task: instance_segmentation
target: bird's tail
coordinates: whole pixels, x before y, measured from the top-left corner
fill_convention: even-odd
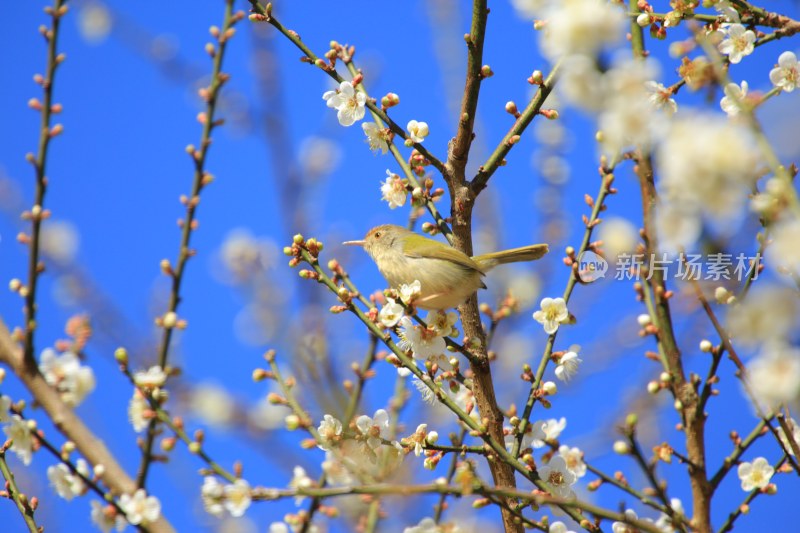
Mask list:
[[[481,255],[473,257],[473,260],[477,262],[482,268],[488,270],[500,264],[519,262],[531,261],[539,259],[549,252],[549,248],[547,244],[535,244]]]

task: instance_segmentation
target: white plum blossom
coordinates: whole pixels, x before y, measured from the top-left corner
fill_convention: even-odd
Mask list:
[[[349,485],[354,484],[355,480],[351,473],[347,468],[343,461],[340,460],[340,455],[338,448],[336,452],[330,451],[326,451],[326,458],[322,463],[322,468],[326,475],[326,478],[329,483],[341,485]]]
[[[548,531],[548,533],[576,533],[573,531],[568,529],[568,527],[562,521],[557,521],[550,524]]]
[[[575,351],[568,351],[561,356],[558,361],[558,364],[555,370],[556,377],[564,382],[568,382],[578,371],[579,366],[583,362]]]
[[[414,280],[414,282],[410,284],[403,284],[399,287],[400,299],[404,304],[408,305],[416,298],[421,294],[421,284],[419,280]]]
[[[653,120],[652,94],[649,93],[647,84],[657,76],[656,65],[652,62],[646,62],[629,59],[616,61],[612,68],[602,76],[602,90],[604,97],[598,120],[602,136],[602,144],[605,152],[613,155],[631,145],[649,147],[656,132],[657,120]]]
[[[568,445],[561,445],[558,450],[559,455],[564,459],[568,469],[575,474],[578,479],[586,475],[587,467],[583,459],[583,453],[579,448],[575,447],[570,448]]]
[[[720,0],[714,4],[714,8],[727,22],[732,23],[740,23],[740,18],[739,14],[736,10],[731,4],[729,0]]]
[[[51,485],[58,495],[68,501],[85,493],[87,489],[86,485],[80,475],[75,474],[64,462],[48,467],[47,472],[48,479]],[[76,463],[76,468],[79,473],[86,477],[90,476],[88,466],[85,460],[79,459]]]
[[[320,424],[317,430],[319,437],[317,445],[320,449],[329,450],[341,437],[343,428],[341,422],[336,418],[329,414],[325,414],[323,420]]]
[[[387,202],[390,209],[394,209],[405,205],[407,198],[407,192],[406,187],[402,180],[398,175],[394,174],[389,170],[387,170],[387,177],[385,181],[381,186],[381,199]]]
[[[545,445],[544,440],[547,438],[543,428],[546,422],[538,421],[527,425],[520,444],[520,451],[529,448],[540,448]],[[504,437],[504,442],[507,449],[511,451],[517,438],[518,433],[508,429]]]
[[[743,79],[741,86],[734,83],[730,83],[725,86],[724,91],[725,96],[721,99],[720,104],[721,109],[730,117],[733,117],[739,114],[741,110],[740,105],[744,105],[745,99],[747,95],[749,87],[747,81]]]
[[[545,332],[550,335],[555,333],[558,329],[560,324],[568,320],[569,316],[565,300],[562,298],[551,298],[547,297],[541,300],[540,305],[541,309],[534,312],[533,319],[542,324]]]
[[[274,522],[269,525],[268,533],[291,533],[288,525],[282,522]]]
[[[700,113],[692,113],[673,120],[666,135],[658,150],[658,160],[661,165],[661,179],[659,183],[667,208],[659,211],[667,211],[671,208],[680,213],[680,217],[672,217],[677,224],[681,217],[691,220],[701,215],[719,224],[729,224],[733,217],[739,214],[757,177],[758,152],[749,129],[737,123],[732,123],[718,115],[704,115]]]
[[[673,94],[671,90],[662,84],[655,81],[648,81],[643,85],[648,94],[648,100],[655,109],[662,110],[670,116],[677,112],[678,106],[674,99],[672,98]]]
[[[81,364],[77,355],[70,351],[64,352],[59,356],[54,349],[46,348],[42,353],[39,367],[46,381],[58,391],[62,399],[67,405],[74,407],[80,404],[90,392],[94,390],[96,382],[93,370],[89,367]]]
[[[375,154],[379,151],[383,154],[387,153],[389,149],[387,139],[387,130],[380,128],[375,122],[362,122],[362,128],[367,138],[367,142],[370,148]]]
[[[366,415],[359,416],[356,420],[356,426],[366,440],[367,445],[373,450],[378,449],[389,436],[389,420],[388,413],[382,409],[378,409],[372,418]]]
[[[295,490],[308,488],[313,486],[313,482],[304,469],[299,466],[295,466],[293,470],[293,476],[288,485],[290,489],[295,489]],[[300,505],[305,498],[303,495],[298,495],[294,497],[296,505]]]
[[[96,500],[91,500],[91,520],[102,532],[107,533],[112,529],[116,529],[120,533],[126,529],[128,522],[122,514],[118,513],[114,507],[100,502]]]
[[[224,507],[233,517],[237,518],[243,516],[246,511],[249,507],[251,503],[251,489],[249,483],[243,479],[237,479],[234,483],[225,485],[223,490],[224,492]]]
[[[563,417],[559,419],[549,419],[543,422],[542,421],[541,429],[544,433],[544,441],[556,441],[567,425],[567,418]],[[539,443],[534,440],[533,446],[536,448],[542,447],[546,444],[543,442]]]
[[[12,440],[11,450],[15,452],[18,457],[26,466],[30,464],[32,459],[33,445],[33,438],[27,422],[18,415],[14,414],[11,418],[11,421],[3,426],[3,431],[8,439]]]
[[[416,389],[420,392],[423,402],[429,405],[434,405],[436,402],[436,398],[435,394],[431,388],[424,382],[415,376],[414,377],[412,382]]]
[[[124,511],[130,524],[137,525],[144,523],[151,523],[157,520],[161,513],[161,505],[158,499],[154,496],[147,496],[144,489],[137,489],[132,496],[128,494],[123,494],[119,500],[119,505]]]
[[[795,273],[800,273],[800,249],[797,245],[800,240],[800,218],[785,216],[772,226],[772,244],[767,248],[766,255],[767,261],[776,266],[784,268],[788,271]]]
[[[556,455],[551,458],[550,462],[539,467],[538,472],[539,476],[548,486],[554,495],[563,498],[572,498],[574,494],[571,488],[577,480],[576,476],[567,466],[565,459],[561,455]]]
[[[603,248],[609,261],[623,253],[630,253],[634,251],[639,239],[639,235],[636,226],[626,219],[621,217],[609,217],[603,219],[603,223],[598,228],[598,237],[603,243]]]
[[[655,526],[666,533],[674,533],[680,527],[676,527],[674,520],[667,514],[662,512],[659,516],[655,523]],[[670,507],[676,516],[685,516],[685,512],[681,500],[677,498],[670,498]]]
[[[429,329],[431,329],[439,335],[443,337],[450,336],[453,332],[454,326],[458,319],[458,315],[454,312],[447,312],[440,310],[436,311],[429,311],[425,319],[425,323],[427,324]]]
[[[391,298],[387,298],[387,302],[382,307],[379,313],[379,320],[384,327],[391,328],[395,326],[400,320],[403,317],[404,311],[403,307]]]
[[[786,92],[790,92],[794,91],[800,81],[800,67],[796,56],[793,52],[787,51],[779,55],[778,66],[771,70],[769,76],[770,80],[774,86]]]
[[[735,23],[727,27],[726,32],[726,38],[717,46],[720,53],[727,55],[731,64],[737,64],[741,61],[743,57],[749,55],[753,52],[756,35],[752,30],[748,30],[741,24]]]
[[[201,491],[201,496],[205,511],[214,516],[219,517],[223,517],[225,508],[223,504],[224,496],[224,486],[215,476],[205,476]]]
[[[149,389],[160,387],[166,382],[167,376],[163,369],[159,366],[155,365],[144,371],[139,371],[134,374],[134,383],[139,387]]]
[[[403,533],[461,533],[461,529],[455,524],[437,524],[433,518],[427,517],[421,520],[416,526],[410,526],[403,529]]]
[[[421,358],[427,358],[437,356],[443,354],[446,349],[446,344],[444,338],[438,335],[436,331],[419,325],[414,325],[410,317],[404,316],[399,320],[399,333],[400,341],[398,344],[402,349],[412,351],[414,357]]]
[[[768,485],[771,478],[774,473],[774,469],[764,457],[758,457],[752,463],[746,462],[742,462],[738,467],[737,473],[740,480],[742,490],[749,492],[755,489],[763,489]]]
[[[362,91],[357,91],[351,83],[347,81],[343,81],[336,90],[324,92],[323,97],[327,106],[337,110],[337,118],[340,124],[345,127],[350,126],[364,117],[365,113],[366,96]]]
[[[139,433],[146,429],[150,419],[144,414],[149,411],[149,405],[146,399],[144,398],[139,390],[134,390],[133,395],[128,404],[128,418],[132,425],[135,432]]]
[[[407,125],[407,129],[409,133],[409,139],[414,143],[420,143],[428,136],[429,132],[429,128],[427,122],[419,122],[415,120],[410,120]]]
[[[800,447],[800,425],[792,418],[790,417],[785,420],[791,434],[791,436],[795,444]],[[784,448],[790,455],[795,456],[795,451],[789,440],[782,426],[777,428],[778,435]]]
[[[625,522],[616,521],[612,523],[612,533],[640,533],[639,529]],[[636,512],[630,509],[626,509],[624,513],[625,517],[629,520],[640,520]],[[644,521],[652,523],[653,522],[650,518],[645,518]]]
[[[781,404],[793,401],[800,396],[800,349],[779,343],[771,343],[766,345],[760,354],[747,365],[748,381],[756,398],[774,408]]]
[[[750,291],[746,301],[731,306],[727,319],[727,330],[732,333],[737,343],[749,348],[759,346],[763,343],[788,342],[790,333],[794,330],[798,314],[798,303],[795,296],[779,286],[762,285]]]
[[[549,59],[554,61],[561,57],[576,54],[594,56],[606,46],[615,44],[625,36],[625,26],[626,20],[623,10],[602,0],[565,0],[550,3],[542,13],[542,18],[547,20],[547,25],[542,35],[542,50]]]

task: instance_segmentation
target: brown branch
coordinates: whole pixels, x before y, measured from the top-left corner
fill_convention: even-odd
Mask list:
[[[48,183],[46,172],[47,153],[51,139],[63,129],[60,125],[50,126],[54,108],[53,99],[53,85],[57,68],[65,57],[57,53],[57,43],[61,18],[67,11],[64,0],[55,0],[53,7],[47,7],[46,12],[52,17],[52,27],[42,32],[48,44],[47,61],[45,76],[36,75],[34,79],[40,83],[43,89],[43,103],[33,99],[29,105],[40,110],[41,122],[37,155],[28,154],[27,159],[35,167],[36,183],[34,206],[28,214],[32,223],[29,239],[29,251],[28,282],[26,288],[24,311],[25,316],[24,333],[24,354],[27,364],[36,367],[35,357],[34,336],[37,327],[36,320],[37,305],[36,299],[39,276],[45,267],[40,261],[41,224],[45,218],[44,201]]]
[[[48,416],[57,430],[74,443],[76,448],[92,466],[101,465],[105,468],[100,479],[116,494],[133,494],[137,488],[136,482],[128,475],[105,445],[61,399],[57,391],[48,384],[37,368],[26,364],[23,353],[11,338],[5,325],[0,319],[0,362],[9,366],[11,370],[20,380]],[[175,531],[163,516],[149,526],[149,530],[155,533]]]
[[[214,128],[222,123],[214,117],[221,88],[230,77],[222,72],[222,63],[226,46],[233,34],[233,26],[245,16],[242,12],[233,14],[233,0],[226,0],[224,20],[221,30],[215,35],[218,45],[213,54],[213,66],[210,87],[201,91],[201,95],[206,101],[206,109],[201,118],[203,126],[199,148],[189,147],[187,151],[193,159],[195,169],[191,196],[185,200],[186,210],[185,217],[182,221],[182,234],[176,267],[168,266],[165,270],[172,280],[172,286],[168,308],[166,314],[175,314],[181,301],[180,291],[187,262],[195,253],[190,247],[191,234],[196,228],[196,211],[202,189],[212,181],[205,168],[206,157],[212,141],[211,134]],[[142,451],[142,457],[137,476],[137,486],[144,488],[153,458],[152,450],[157,431],[158,419],[154,418],[150,422]],[[162,368],[166,367],[174,325],[163,324],[163,333],[158,355],[158,365]]]
[[[489,12],[486,0],[474,0],[472,8],[472,19],[470,33],[464,36],[468,50],[466,76],[456,136],[451,142],[446,165],[447,173],[446,179],[452,196],[454,191],[453,186],[464,183],[464,175],[471,145],[474,135],[474,124],[478,101],[480,88],[483,77],[481,71],[483,59],[483,51],[487,20]]]

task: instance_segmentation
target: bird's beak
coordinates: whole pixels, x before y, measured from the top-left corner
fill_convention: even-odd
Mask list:
[[[346,241],[342,243],[343,245],[356,246],[362,246],[362,248],[365,244],[365,240],[358,240],[356,241]]]

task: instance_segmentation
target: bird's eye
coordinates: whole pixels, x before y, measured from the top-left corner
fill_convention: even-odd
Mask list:
[[[376,232],[374,235],[376,239],[380,238],[381,237],[381,233],[380,232]]]

